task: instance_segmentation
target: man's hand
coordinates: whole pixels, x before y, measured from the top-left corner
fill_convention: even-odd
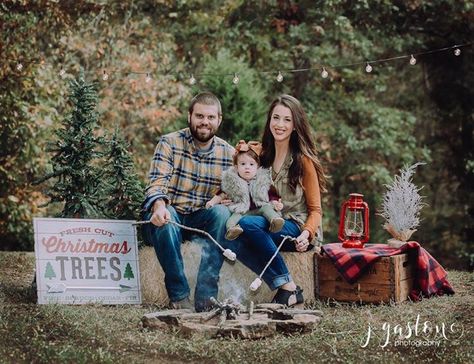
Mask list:
[[[283,208],[284,207],[282,201],[281,203],[281,199],[277,200],[279,201],[275,200],[272,200],[271,202],[275,211],[281,211]]]
[[[299,252],[305,252],[308,248],[309,244],[309,240],[308,239],[310,235],[309,231],[307,230],[303,230],[303,232],[297,237],[295,242],[296,250]]]
[[[160,227],[167,223],[171,218],[170,212],[168,210],[164,201],[162,200],[156,200],[152,208],[153,213],[152,214],[150,221],[155,225],[159,227]]]

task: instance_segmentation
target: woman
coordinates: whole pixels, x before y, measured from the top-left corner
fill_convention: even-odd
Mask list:
[[[277,233],[269,233],[267,220],[260,216],[245,216],[239,221],[243,232],[237,252],[239,259],[257,274],[261,272],[283,239],[281,235],[288,235],[297,239],[293,241],[287,240],[280,250],[304,252],[313,247],[311,243],[321,226],[321,204],[320,191],[325,191],[326,177],[316,153],[316,149],[307,117],[299,101],[290,95],[281,95],[274,100],[269,109],[263,136],[261,160],[262,167],[272,169],[272,176],[275,186],[283,204],[282,216],[285,220],[283,228]],[[278,254],[262,277],[272,290],[279,288],[272,302],[291,306],[304,302],[302,290],[295,284],[281,255]]]

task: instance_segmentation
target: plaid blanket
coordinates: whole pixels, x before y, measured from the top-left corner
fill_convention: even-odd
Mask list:
[[[413,289],[410,293],[410,298],[415,301],[419,300],[422,297],[430,297],[434,295],[454,294],[454,290],[447,280],[447,273],[437,261],[423,248],[417,242],[411,241],[398,248],[393,248],[383,244],[366,244],[363,249],[348,249],[342,248],[342,243],[335,243],[327,244],[322,246],[322,252],[326,253],[342,276],[348,283],[352,284],[358,280],[363,274],[369,270],[369,267],[381,258],[399,254],[408,253],[410,257],[415,256],[416,262],[416,269]]]

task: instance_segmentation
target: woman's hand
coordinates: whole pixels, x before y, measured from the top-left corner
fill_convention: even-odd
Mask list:
[[[297,237],[295,242],[296,250],[299,252],[304,252],[308,249],[309,245],[309,238],[310,234],[308,230],[303,230],[299,236]]]

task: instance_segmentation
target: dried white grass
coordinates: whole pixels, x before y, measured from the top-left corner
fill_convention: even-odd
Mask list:
[[[412,177],[415,172],[416,167],[426,163],[416,163],[409,167],[406,166],[400,170],[400,175],[396,175],[392,183],[385,185],[388,189],[383,198],[382,211],[380,215],[386,219],[386,225],[390,225],[399,232],[410,230],[414,230],[419,226],[420,220],[420,211],[425,204],[422,197],[419,192],[422,188],[418,188],[412,181]]]

